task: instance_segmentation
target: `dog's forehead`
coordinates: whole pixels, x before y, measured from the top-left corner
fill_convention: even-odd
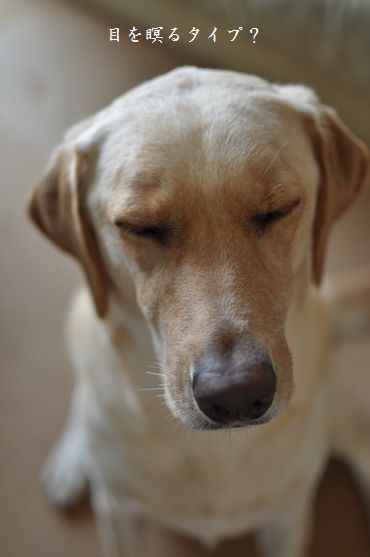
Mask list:
[[[186,85],[181,81],[166,80],[166,76],[133,90],[116,101],[111,107],[112,132],[121,137],[123,145],[131,149],[136,148],[142,150],[154,145],[176,148],[180,142],[182,148],[187,140],[198,140],[193,147],[199,147],[199,142],[203,141],[203,148],[208,145],[214,151],[215,147],[222,145],[250,143],[254,134],[255,140],[268,133],[270,139],[281,136],[287,129],[288,120],[293,120],[294,111],[278,92],[266,81],[259,88],[244,75],[245,79],[219,79],[215,82],[209,81],[187,80]]]
[[[182,67],[145,82],[129,91],[113,103],[112,107],[119,109],[132,102],[136,106],[141,103],[154,108],[163,100],[168,108],[174,100],[186,99],[196,95],[199,99],[204,95],[207,105],[221,92],[225,101],[225,92],[229,96],[233,94],[242,96],[249,92],[254,92],[270,91],[274,89],[274,85],[259,77],[231,71],[213,70],[207,70],[196,68]]]
[[[250,118],[253,113],[265,112],[259,123],[270,121],[270,126],[276,118],[276,114],[282,106],[283,97],[274,85],[260,78],[229,71],[209,70],[202,70],[190,68],[181,68],[140,85],[116,100],[103,115],[109,118],[111,131],[118,135],[122,132],[122,141],[126,143],[125,138],[130,143],[138,139],[152,138],[159,142],[167,137],[173,138],[180,134],[186,136],[200,130],[216,131],[217,135],[224,129],[237,127],[237,120],[246,116]],[[252,120],[247,128],[252,128]],[[266,111],[266,104],[270,105]]]
[[[260,183],[273,186],[280,182],[301,181],[311,180],[314,165],[312,150],[299,113],[268,83],[261,79],[228,72],[211,72],[212,80],[195,78],[192,72],[179,72],[177,76],[168,74],[133,91],[112,105],[112,132],[108,142],[107,156],[111,159],[104,166],[114,178],[112,187],[126,197],[161,188],[176,195],[184,187],[206,188],[208,192],[229,184],[255,184],[260,179]]]

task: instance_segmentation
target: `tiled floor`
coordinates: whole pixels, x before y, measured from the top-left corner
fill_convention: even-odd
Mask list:
[[[106,33],[110,23],[65,4],[51,0],[0,0],[0,138],[1,198],[0,202],[1,264],[0,330],[1,334],[0,436],[1,440],[0,509],[0,555],[6,557],[56,557],[75,556],[99,557],[100,553],[96,533],[86,508],[69,518],[49,509],[38,484],[38,475],[41,463],[63,423],[71,384],[71,377],[63,342],[64,316],[68,297],[81,278],[73,262],[61,256],[33,230],[24,215],[25,196],[42,170],[50,151],[66,128],[77,120],[101,107],[133,85],[179,64],[166,49],[157,50],[143,46],[133,48],[109,43]],[[341,468],[334,468],[323,485],[318,512],[319,520],[314,555],[366,557],[370,551],[366,546],[363,520],[356,496]],[[370,262],[367,240],[370,236],[370,198],[368,194],[336,232],[330,258],[330,269],[358,267]],[[163,538],[153,533],[151,555],[195,555],[195,549],[187,542],[175,546],[172,538]],[[363,343],[352,355],[360,366],[366,357],[367,344]],[[242,555],[243,544],[239,543],[227,549],[229,555]]]

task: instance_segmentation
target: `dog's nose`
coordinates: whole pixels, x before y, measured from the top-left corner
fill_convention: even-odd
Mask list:
[[[232,365],[228,367],[215,365],[211,366],[206,362],[195,367],[192,385],[194,397],[201,411],[209,418],[216,423],[224,426],[233,424],[242,425],[251,420],[255,420],[262,417],[271,405],[276,391],[276,376],[271,362],[267,360],[250,365],[238,366]]]

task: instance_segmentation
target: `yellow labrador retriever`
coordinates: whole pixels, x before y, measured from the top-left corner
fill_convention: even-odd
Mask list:
[[[327,310],[318,291],[330,226],[349,206],[366,181],[369,159],[367,148],[343,125],[333,110],[321,104],[312,90],[300,85],[276,85],[254,76],[225,71],[180,68],[134,89],[97,114],[73,128],[55,152],[44,177],[34,190],[28,210],[37,226],[62,249],[80,261],[89,285],[74,298],[69,320],[68,337],[77,379],[68,423],[42,474],[50,500],[63,507],[77,501],[88,484],[107,556],[131,557],[139,555],[134,526],[141,516],[212,545],[219,540],[256,529],[263,554],[270,557],[302,557],[307,543],[313,495],[329,453],[337,449],[347,456],[370,487],[370,445],[354,425],[345,404],[335,399],[327,361]]]

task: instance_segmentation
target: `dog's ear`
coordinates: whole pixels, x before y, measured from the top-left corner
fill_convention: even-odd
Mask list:
[[[313,90],[303,85],[276,85],[275,88],[303,117],[305,127],[310,137],[320,169],[320,181],[317,199],[313,235],[313,277],[316,284],[320,284],[322,277],[326,250],[330,230],[333,223],[350,206],[369,178],[369,152],[367,146],[354,135],[341,121],[334,110],[321,104],[319,99]]]
[[[98,315],[102,318],[106,315],[108,303],[107,283],[93,228],[90,221],[86,204],[86,195],[93,171],[95,154],[96,149],[90,145],[88,149],[80,149],[67,142],[53,152],[48,168],[45,174],[32,192],[28,205],[28,210],[32,220],[44,234],[63,250],[80,261],[91,291]]]
[[[347,210],[368,180],[369,176],[369,151],[365,144],[356,137],[350,131],[341,121],[333,109],[321,105],[319,109],[318,118],[314,119],[314,128],[312,131],[312,119],[310,124],[313,135],[314,146],[321,172],[321,177],[317,200],[313,236],[313,274],[316,284],[320,284],[322,277],[327,243],[331,224]]]

